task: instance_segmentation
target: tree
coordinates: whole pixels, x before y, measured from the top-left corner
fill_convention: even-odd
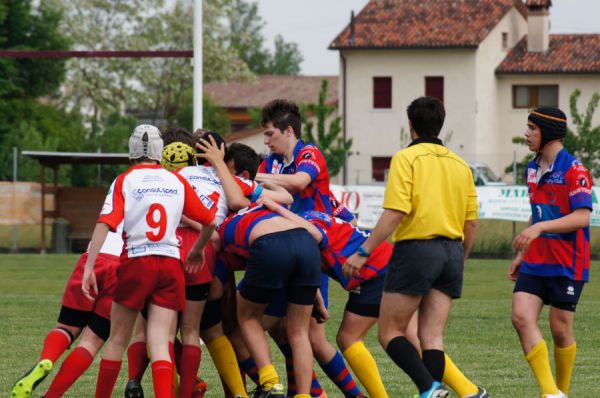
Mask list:
[[[323,79],[317,104],[305,104],[301,106],[301,110],[305,127],[304,140],[308,143],[314,143],[323,153],[326,160],[329,172],[332,177],[336,176],[344,165],[345,161],[351,154],[352,139],[346,139],[339,137],[341,130],[341,119],[338,115],[332,119],[326,127],[327,119],[331,117],[336,111],[336,107],[326,103],[328,81]],[[314,122],[308,118],[312,116],[316,117],[316,136],[313,134]]]
[[[600,100],[600,93],[594,93],[588,104],[584,114],[580,114],[577,108],[577,103],[581,94],[580,90],[576,89],[570,97],[570,112],[573,123],[575,127],[575,131],[568,129],[567,136],[564,141],[564,147],[586,166],[592,173],[594,177],[600,177],[600,168],[597,167],[597,163],[600,158],[600,125],[592,128],[592,119]]]
[[[231,132],[231,120],[225,111],[214,103],[206,94],[203,98],[203,127],[210,130],[218,133],[225,136]],[[182,127],[192,132],[193,126],[192,92],[188,90],[185,96],[189,99],[186,103],[180,110],[177,115],[177,124]]]
[[[596,109],[600,100],[600,93],[593,94],[587,106],[584,114],[580,114],[577,107],[577,103],[581,94],[581,90],[577,89],[570,96],[569,105],[572,123],[575,127],[574,131],[568,128],[566,136],[563,141],[564,146],[568,152],[572,154],[588,168],[594,177],[600,177],[600,168],[596,165],[600,156],[600,126],[592,127],[592,120]],[[524,174],[528,164],[534,157],[535,153],[530,153],[517,163],[517,184],[525,184]],[[512,142],[521,145],[527,145],[525,138],[521,136],[517,136],[512,138]],[[505,169],[505,173],[513,173],[513,165],[510,164]]]
[[[227,22],[230,48],[236,51],[240,59],[244,61],[251,71],[258,75],[297,75],[300,71],[300,65],[303,59],[296,43],[287,43],[281,35],[277,35],[274,42],[275,50],[272,54],[265,46],[265,40],[262,34],[262,30],[265,24],[262,18],[258,13],[258,6],[256,2],[241,0],[231,0],[230,5],[227,9]]]
[[[0,180],[12,179],[12,148],[16,147],[20,150],[28,149],[51,150],[72,148],[74,143],[85,142],[83,134],[84,130],[79,115],[54,105],[58,89],[64,80],[65,72],[65,64],[64,60],[0,58]],[[45,2],[35,2],[28,0],[0,0],[0,49],[25,49],[38,50],[67,49],[70,43],[60,30],[61,12],[51,7]],[[36,180],[40,177],[36,162],[22,158],[20,163],[19,178],[27,180]],[[69,176],[62,174],[61,181],[69,181]]]
[[[192,66],[189,58],[147,58],[139,59],[87,58],[69,60],[69,85],[64,102],[75,108],[87,109],[92,125],[102,130],[101,115],[124,109],[136,109],[151,110],[154,123],[163,118],[169,123],[175,122],[177,112],[183,105],[185,89],[192,86]],[[176,0],[168,3],[163,0],[52,0],[55,7],[64,9],[65,19],[62,27],[78,49],[97,50],[165,50],[193,48],[192,0]],[[251,79],[253,75],[244,62],[238,59],[236,51],[228,48],[228,34],[223,25],[226,7],[230,0],[204,0],[203,5],[203,52],[203,73],[205,81]],[[153,10],[150,12],[140,12],[140,10]]]

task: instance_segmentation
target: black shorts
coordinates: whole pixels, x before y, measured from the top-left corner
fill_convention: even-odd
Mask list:
[[[437,238],[428,240],[409,240],[397,242],[394,247],[388,266],[388,270],[384,285],[384,292],[425,296],[433,289],[439,290],[452,298],[457,298],[461,297],[463,279],[464,263],[463,249],[460,241],[443,238]]]
[[[566,277],[545,277],[519,273],[513,292],[526,292],[538,296],[546,305],[550,305],[558,309],[575,312],[577,304],[583,289],[584,281],[573,281]]]
[[[385,275],[379,275],[374,278],[362,283],[358,289],[349,292],[349,296],[344,310],[352,313],[367,317],[379,318],[380,305],[385,277]]]
[[[246,271],[244,275],[244,282],[240,289],[240,293],[246,300],[262,303],[269,303],[279,289],[285,288],[289,302],[306,305],[314,303],[314,295],[321,282],[320,257],[319,247],[309,233],[303,227],[265,235],[255,239],[250,249],[250,256],[246,264]]]
[[[185,287],[186,300],[191,301],[203,301],[207,300],[209,294],[210,286],[210,282],[196,285],[189,285]]]

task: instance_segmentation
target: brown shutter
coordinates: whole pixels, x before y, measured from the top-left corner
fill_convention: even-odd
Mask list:
[[[437,98],[444,103],[444,77],[425,77],[425,95]]]
[[[392,108],[392,77],[373,77],[373,108]]]

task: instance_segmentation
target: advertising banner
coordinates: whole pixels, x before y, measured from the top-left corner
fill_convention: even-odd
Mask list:
[[[527,186],[486,186],[477,188],[480,219],[491,219],[527,222],[531,214]],[[346,186],[332,185],[331,189],[337,199],[357,217],[358,225],[363,228],[373,228],[383,210],[382,207],[385,185],[350,185]],[[593,210],[590,222],[591,226],[600,226],[600,207],[598,200],[600,193],[600,188],[593,187]]]

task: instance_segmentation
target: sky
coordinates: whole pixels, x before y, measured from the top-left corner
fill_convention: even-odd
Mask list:
[[[367,4],[369,0],[256,0],[259,6],[259,11],[266,24],[263,30],[267,42],[271,47],[276,34],[281,34],[287,42],[296,42],[304,58],[301,68],[301,74],[308,75],[337,75],[339,71],[338,51],[333,51],[327,49],[332,40],[336,37],[349,22],[352,9],[356,14]],[[553,5],[550,9],[551,27],[551,33],[600,33],[600,0],[552,0]]]

